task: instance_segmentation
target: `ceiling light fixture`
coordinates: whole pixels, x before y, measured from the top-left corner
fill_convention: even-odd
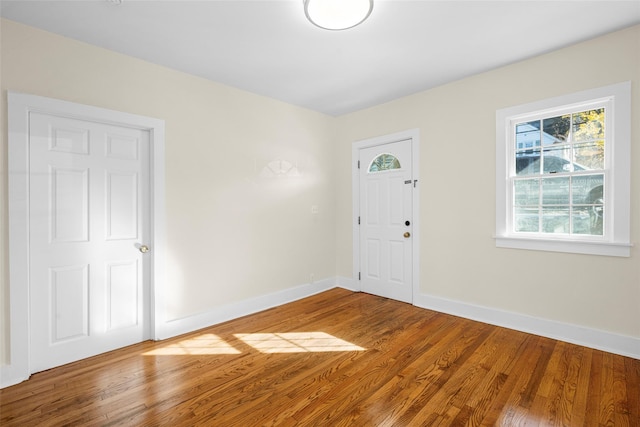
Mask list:
[[[343,30],[355,27],[365,21],[369,16],[373,9],[373,0],[303,0],[305,14],[311,23],[321,28],[329,30]]]

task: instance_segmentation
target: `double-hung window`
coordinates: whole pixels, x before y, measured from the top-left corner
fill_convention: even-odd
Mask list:
[[[496,117],[497,147],[496,204],[496,244],[501,247],[622,256],[629,256],[629,207],[630,103],[630,83],[614,85],[510,108],[499,110]]]

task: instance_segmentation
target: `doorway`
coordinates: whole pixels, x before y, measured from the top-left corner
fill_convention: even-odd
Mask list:
[[[353,177],[354,197],[354,276],[359,282],[361,291],[409,303],[413,303],[418,281],[418,252],[419,248],[418,229],[418,176],[417,171],[418,131],[414,130],[358,142],[353,145],[354,167]]]
[[[160,266],[164,257],[164,122],[160,120],[37,96],[9,92],[9,217],[10,239],[10,361],[2,370],[2,386],[23,381],[32,373],[158,336],[162,318],[161,308],[163,299]]]

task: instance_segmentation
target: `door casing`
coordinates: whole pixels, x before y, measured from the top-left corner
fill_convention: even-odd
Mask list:
[[[412,193],[412,216],[413,220],[412,229],[413,236],[412,243],[412,290],[414,305],[419,292],[419,248],[420,236],[419,229],[420,225],[419,208],[419,144],[419,129],[412,129],[395,133],[358,141],[352,143],[352,208],[353,216],[352,220],[353,274],[352,278],[355,284],[355,289],[361,291],[359,276],[361,270],[360,261],[360,226],[358,222],[360,215],[360,184],[358,164],[360,150],[362,149],[410,139],[412,151],[412,170],[416,188]]]
[[[31,373],[29,351],[30,332],[29,317],[29,253],[29,114],[35,112],[145,130],[150,134],[150,244],[153,254],[150,271],[150,335],[156,340],[163,336],[164,314],[164,275],[162,270],[165,263],[165,210],[164,121],[153,118],[22,93],[8,92],[8,103],[9,237],[9,313],[9,360],[2,367],[0,374],[0,386],[5,387],[28,379]]]

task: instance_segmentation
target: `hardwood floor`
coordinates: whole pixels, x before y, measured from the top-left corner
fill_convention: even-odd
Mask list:
[[[336,289],[312,297],[163,342],[146,342],[36,374],[26,382],[0,390],[0,426],[65,425],[190,426],[197,425],[250,427],[264,425],[295,426],[552,426],[640,426],[640,360],[625,357],[442,314],[371,295]]]

